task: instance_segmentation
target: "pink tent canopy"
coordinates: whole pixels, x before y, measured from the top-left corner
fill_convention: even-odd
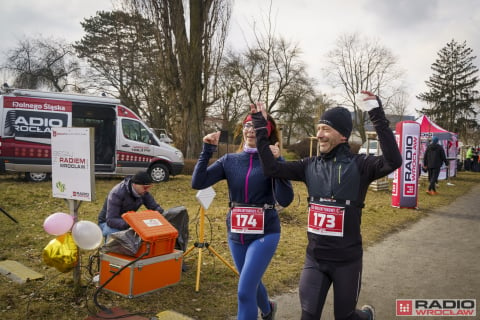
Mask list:
[[[421,133],[448,133],[453,134],[448,131],[444,129],[432,121],[426,116],[424,115],[417,119],[417,121],[420,125],[420,129]]]

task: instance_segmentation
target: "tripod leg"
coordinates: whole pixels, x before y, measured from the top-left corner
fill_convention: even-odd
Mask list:
[[[204,242],[205,241],[204,236],[204,228],[205,210],[201,205],[200,209],[199,228],[199,241],[192,247],[187,250],[184,254],[184,256],[191,252],[194,248],[198,248],[198,258],[197,267],[196,284],[195,291],[198,292],[200,287],[200,279],[202,260],[202,252],[203,248],[206,248],[214,254],[218,258],[229,268],[236,274],[239,275],[238,271],[231,265],[212,248],[210,247],[208,243]]]
[[[208,246],[207,249],[210,251],[217,257],[229,268],[238,276],[239,276],[239,274],[237,270],[227,261],[215,251],[212,247]]]
[[[186,251],[185,251],[183,255],[184,257],[190,253],[195,247],[196,246],[192,246]]]
[[[196,284],[195,291],[198,292],[200,287],[200,276],[201,272],[202,254],[202,248],[199,248],[198,253],[197,271],[196,280]]]
[[[1,213],[2,212],[13,221],[16,223],[18,223],[18,221],[4,210],[5,209],[0,208]]]
[[[204,227],[205,211],[202,205],[200,208],[200,216],[199,225],[200,223],[199,230],[199,242],[201,245],[199,246],[198,257],[197,271],[196,284],[196,291],[199,292],[200,282],[201,264],[202,252],[204,241]]]

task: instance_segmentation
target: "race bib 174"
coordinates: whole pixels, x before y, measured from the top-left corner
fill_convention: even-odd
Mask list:
[[[231,232],[237,233],[260,234],[264,234],[264,212],[263,208],[249,207],[235,207],[231,209]]]

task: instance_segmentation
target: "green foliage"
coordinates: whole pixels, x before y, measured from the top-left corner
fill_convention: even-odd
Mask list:
[[[288,150],[283,150],[282,153],[283,158],[287,161],[291,161],[298,160],[299,158],[297,154]]]
[[[166,102],[160,99],[164,96],[159,77],[160,73],[151,66],[156,65],[161,65],[159,50],[153,45],[155,40],[155,25],[138,14],[131,14],[121,11],[104,12],[100,11],[95,16],[85,19],[81,24],[85,32],[81,40],[76,42],[74,47],[80,57],[87,60],[91,68],[95,71],[91,78],[92,86],[104,91],[108,88],[114,88],[123,104],[131,108],[149,122],[152,127],[167,128],[165,117],[169,117],[165,106]],[[157,108],[161,108],[163,112],[159,113]]]
[[[430,91],[419,94],[418,98],[428,103],[428,107],[421,110],[422,113],[428,116],[439,125],[449,131],[459,133],[461,140],[468,141],[467,132],[471,129],[478,128],[478,124],[476,120],[476,113],[474,105],[477,100],[478,92],[475,88],[478,82],[478,68],[473,64],[475,57],[471,48],[467,47],[466,42],[459,43],[452,39],[449,43],[438,52],[438,57],[431,67],[434,73],[426,83]]]

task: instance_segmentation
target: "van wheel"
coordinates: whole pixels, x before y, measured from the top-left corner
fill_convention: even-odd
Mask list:
[[[49,178],[49,174],[44,172],[26,172],[25,175],[26,179],[31,182],[44,182],[48,180]]]
[[[165,182],[169,180],[169,172],[167,167],[163,164],[156,164],[154,165],[153,165],[150,171],[150,175],[153,181],[156,182]]]

